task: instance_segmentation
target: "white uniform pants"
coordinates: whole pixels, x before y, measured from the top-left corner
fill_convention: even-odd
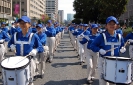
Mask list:
[[[81,61],[85,60],[84,51],[84,47],[81,43],[80,45],[80,61],[83,62]]]
[[[99,54],[99,52],[93,52],[92,50],[88,49],[87,52],[87,57],[86,55],[87,63],[87,71],[88,75],[87,76],[87,80],[91,80],[92,77],[95,77],[97,65]]]
[[[80,55],[80,47],[79,38],[77,38],[76,41],[76,45],[78,54]]]
[[[114,85],[116,84],[112,84],[103,80],[102,78],[103,70],[103,64],[104,58],[100,57],[99,56],[98,66],[98,70],[99,74],[98,72],[99,77],[98,75],[99,83],[99,85]]]
[[[58,44],[58,34],[56,34],[55,39],[55,50],[57,48]]]
[[[55,37],[47,37],[47,41],[46,45],[49,47],[49,51],[50,59],[53,59],[54,54],[55,42]]]
[[[76,50],[76,36],[72,36],[72,43],[75,50]]]
[[[37,54],[36,67],[36,72],[40,73],[39,74],[39,75],[43,75],[44,73],[45,67],[45,63],[46,59],[44,53],[39,53]]]
[[[63,40],[64,31],[64,29],[61,33],[61,37]]]
[[[129,54],[130,58],[132,58],[133,59],[133,45],[130,45],[129,48]],[[132,79],[133,77],[133,61],[132,62]]]

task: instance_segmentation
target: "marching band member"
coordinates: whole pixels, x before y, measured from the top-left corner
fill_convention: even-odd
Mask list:
[[[72,39],[73,35],[72,37],[72,32],[74,29],[74,27],[75,23],[72,23],[68,29],[69,31],[70,38],[72,45],[73,43],[72,44]]]
[[[43,78],[45,67],[46,56],[44,55],[45,51],[44,53],[42,52],[38,52],[36,59],[37,57],[37,70],[39,71],[39,75],[42,79]],[[40,40],[40,41],[44,47],[46,44],[46,37],[47,37],[45,33],[43,32],[42,31],[43,26],[40,24],[39,23],[36,27],[37,31],[37,34]]]
[[[55,42],[55,51],[58,45],[59,32],[59,29],[57,25],[57,21],[55,24],[54,22],[54,27],[56,31]]]
[[[76,25],[75,24],[74,29],[72,32],[73,37],[72,35],[72,41],[74,48],[74,50],[77,50],[77,41],[78,29],[78,25]]]
[[[0,28],[0,60],[1,62],[4,58],[4,54],[5,55],[7,49],[5,48],[4,43],[4,42],[8,42],[10,39],[10,38],[4,30],[3,32]],[[1,66],[0,68],[0,74],[1,72]]]
[[[12,26],[10,30],[9,31],[9,35],[12,36],[13,36],[16,31],[15,25],[15,21],[13,24],[12,22]]]
[[[117,23],[117,25],[116,32],[122,35],[123,35],[123,33],[122,28],[121,28],[119,23]]]
[[[32,32],[29,30],[29,29],[31,25],[29,24],[31,23],[30,18],[26,16],[22,16],[19,20],[18,18],[18,22],[20,26],[20,28],[23,30],[19,32],[16,32],[12,37],[8,44],[8,47],[10,47],[12,51],[16,50],[16,55],[19,56],[24,56],[29,55],[33,56],[34,59],[37,53],[38,51],[39,53],[44,51],[43,47],[38,36],[37,35],[37,34],[30,33]],[[33,85],[33,78],[36,74],[35,73],[35,61],[34,63],[33,59],[31,59],[30,68],[31,66],[30,70],[31,76],[30,83]]]
[[[64,32],[64,28],[66,27],[62,26],[61,29],[61,39],[63,39]]]
[[[96,24],[92,24],[91,29],[91,34],[89,35],[84,36],[83,40],[82,41],[83,45],[84,44],[88,42],[87,47],[87,57],[86,55],[87,63],[87,74],[88,72],[87,80],[89,84],[92,83],[93,78],[94,80],[96,69],[97,63],[99,55],[99,53],[97,52],[93,52],[90,48],[91,43],[92,43],[97,36],[99,36],[98,29],[98,25]]]
[[[101,34],[96,38],[95,39],[92,43],[91,46],[90,45],[92,51],[94,52],[98,52],[100,53],[100,57],[98,63],[99,80],[99,82],[100,84],[98,85],[110,85],[112,84],[105,81],[101,78],[103,74],[103,65],[104,57],[107,56],[111,56],[109,57],[114,56],[119,56],[119,52],[123,53],[127,50],[126,49],[125,47],[121,47],[124,45],[124,41],[122,36],[121,35],[121,34],[116,33],[115,29],[116,29],[118,21],[117,20],[114,16],[111,16],[107,18],[106,21],[106,27],[107,31]],[[109,50],[113,48],[117,48],[115,49],[114,49],[108,52],[105,50]]]
[[[1,24],[1,29],[7,33],[8,33],[8,28],[6,28],[6,24],[7,23],[3,22]]]
[[[52,21],[50,20],[49,19],[47,25],[48,25],[45,30],[45,32],[47,36],[46,44],[49,48],[49,55],[48,59],[50,63],[52,62],[54,54],[55,42],[56,31],[52,24]]]
[[[133,60],[133,32],[129,33],[124,39],[125,42],[128,42],[129,46],[129,55],[132,60]],[[132,66],[132,80],[133,78],[133,65]],[[133,64],[133,62],[131,63]]]
[[[37,31],[36,27],[36,23],[33,23],[32,26],[32,33],[36,33]]]
[[[85,36],[90,34],[91,33],[87,30],[88,26],[89,25],[85,24],[83,26],[84,31],[78,36],[80,43],[80,49],[82,49],[80,52],[80,65],[82,65],[82,63],[85,63],[85,58],[87,55],[87,43],[83,43],[82,40],[84,37]]]

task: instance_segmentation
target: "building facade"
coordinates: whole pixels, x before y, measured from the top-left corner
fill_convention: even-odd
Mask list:
[[[46,0],[46,13],[52,20],[51,15],[55,16],[54,17],[54,19],[52,19],[56,21],[57,20],[58,10],[58,0]]]
[[[46,5],[46,1],[44,0],[12,0],[13,8],[13,12],[15,9],[15,5],[18,4],[19,4],[19,7],[20,11],[18,15],[20,16],[18,17],[24,16],[22,15],[27,15],[29,17],[33,20],[34,18],[34,20],[39,19],[40,19],[42,14],[46,14],[45,13],[46,8],[45,10]],[[13,14],[15,17],[14,11]]]
[[[67,21],[69,21],[69,22],[73,20],[74,18],[74,14],[67,14]]]
[[[119,20],[126,22],[124,23],[129,22],[129,20],[132,16],[133,18],[133,0],[129,0],[127,5],[126,8],[126,12],[119,17]]]
[[[0,19],[2,19],[11,20],[12,18],[12,0],[0,0]],[[1,21],[0,20],[0,22],[1,22]]]
[[[58,19],[59,23],[64,23],[64,10],[59,10],[58,13]]]

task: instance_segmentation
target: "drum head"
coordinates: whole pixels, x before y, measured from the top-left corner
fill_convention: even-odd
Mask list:
[[[123,57],[111,56],[105,56],[104,58],[111,60],[124,60],[122,61],[127,60],[131,60],[131,58]]]
[[[27,66],[30,62],[31,61],[27,58],[25,58],[21,56],[14,56],[16,57],[12,57],[4,59],[1,63],[2,68],[11,70],[16,69],[20,69]]]

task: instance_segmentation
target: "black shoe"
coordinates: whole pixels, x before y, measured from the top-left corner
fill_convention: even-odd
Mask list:
[[[44,74],[39,76],[41,77],[39,78],[43,79],[44,78]]]
[[[37,81],[35,80],[39,77],[35,76],[34,76],[33,81]]]
[[[81,65],[82,65],[82,62],[78,63]]]
[[[47,57],[46,62],[49,62],[49,58],[48,59]]]
[[[90,84],[94,81],[91,80],[87,80],[87,83]]]

